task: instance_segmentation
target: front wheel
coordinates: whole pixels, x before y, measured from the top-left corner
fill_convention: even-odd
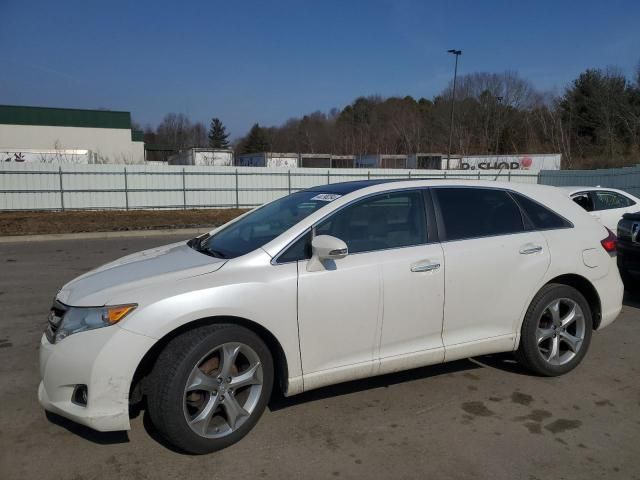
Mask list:
[[[516,354],[517,359],[526,367],[538,374],[545,376],[557,376],[568,372],[579,364],[587,352],[592,334],[592,315],[589,305],[580,292],[569,286],[558,284],[549,284],[542,289],[533,300],[527,311],[521,330],[520,344]]]
[[[238,441],[250,431],[263,413],[271,394],[274,374],[272,357],[266,345],[255,333],[238,325],[220,324],[193,329],[170,341],[160,355],[152,372],[148,392],[148,409],[151,420],[155,427],[168,442],[179,449],[189,453],[202,454],[222,449]]]

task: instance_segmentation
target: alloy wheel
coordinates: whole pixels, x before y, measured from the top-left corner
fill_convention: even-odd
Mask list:
[[[183,406],[185,418],[190,428],[198,435],[208,438],[219,438],[227,436],[238,429],[251,415],[258,403],[263,387],[263,369],[258,355],[251,347],[242,343],[225,343],[214,348],[197,362],[189,376],[184,389]]]
[[[560,298],[553,301],[544,309],[539,319],[536,331],[536,339],[539,353],[547,363],[558,366],[568,364],[577,354],[581,348],[585,337],[586,325],[584,314],[579,304],[570,298]]]

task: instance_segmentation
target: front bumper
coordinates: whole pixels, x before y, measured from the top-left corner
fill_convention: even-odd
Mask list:
[[[144,355],[156,341],[154,339],[125,330],[116,325],[71,335],[57,344],[51,344],[43,334],[40,346],[40,371],[41,381],[38,388],[38,399],[42,406],[47,410],[99,431],[129,430],[129,394],[131,382],[136,369]],[[72,395],[75,387],[80,384],[87,385],[88,393],[87,406],[82,406],[72,402]]]

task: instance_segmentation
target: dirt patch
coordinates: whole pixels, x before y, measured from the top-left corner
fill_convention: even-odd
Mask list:
[[[518,404],[522,405],[527,406],[533,401],[533,397],[531,395],[525,394],[518,392],[513,392],[511,396],[511,401]]]
[[[550,412],[543,410],[536,409],[538,410],[532,410],[529,415],[517,417],[516,416],[515,421],[521,421],[530,420],[536,422],[541,422],[546,419],[551,417],[552,415]]]
[[[0,236],[30,235],[37,234],[58,234],[71,233],[140,230],[191,228],[205,228],[219,226],[247,211],[242,209],[202,209],[200,210],[174,210],[102,211],[86,211],[52,212],[33,211],[19,212],[0,212]]]
[[[546,429],[555,434],[564,432],[565,431],[574,429],[579,428],[582,424],[582,422],[577,420],[559,419],[545,426],[545,430]]]
[[[495,413],[486,407],[483,402],[477,401],[473,401],[471,402],[467,402],[462,404],[462,409],[466,412],[474,416],[481,416],[485,417],[489,416],[493,416]]]
[[[531,434],[542,434],[541,424],[540,423],[532,422],[527,422],[523,424],[528,430]]]

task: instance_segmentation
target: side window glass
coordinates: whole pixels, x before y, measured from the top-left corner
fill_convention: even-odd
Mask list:
[[[518,206],[506,191],[494,189],[459,187],[434,188],[444,223],[446,239],[451,240],[516,233],[524,231],[524,225],[521,213]]]
[[[616,192],[606,191],[596,191],[594,192],[596,207],[597,210],[604,210],[621,208],[625,208],[634,204],[632,201],[626,197]]]
[[[546,207],[535,201],[521,194],[512,191],[511,194],[516,200],[520,206],[525,212],[527,216],[532,222],[535,229],[550,229],[567,228],[572,225],[562,217]]]
[[[404,191],[378,195],[368,198],[344,208],[324,221],[316,227],[316,235],[330,235],[342,239],[347,245],[350,253],[357,253],[423,244],[427,242],[427,233],[424,202],[422,192],[417,191]]]
[[[285,263],[297,261],[311,258],[311,229],[309,231],[286,249],[277,259],[277,263]]]
[[[572,198],[573,201],[581,207],[588,212],[594,211],[594,206],[592,198],[588,193],[584,192],[584,193],[575,194]]]

